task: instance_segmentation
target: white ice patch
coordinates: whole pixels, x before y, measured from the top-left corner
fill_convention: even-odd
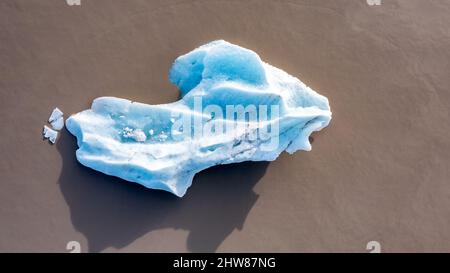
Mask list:
[[[129,138],[133,139],[137,142],[145,142],[147,137],[146,138],[146,134],[140,129],[134,129],[127,127],[125,127],[122,133],[124,138]]]
[[[135,129],[137,130],[134,130],[133,134],[133,138],[138,142],[142,142],[146,141],[146,137],[145,133],[141,130],[139,129]]]

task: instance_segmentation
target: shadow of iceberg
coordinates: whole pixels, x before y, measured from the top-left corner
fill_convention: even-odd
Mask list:
[[[76,230],[82,233],[87,239],[89,252],[99,252],[109,247],[122,248],[151,231],[166,228],[183,229],[189,231],[187,242],[187,250],[195,252],[215,252],[219,246],[234,229],[242,229],[246,218],[258,198],[257,194],[252,190],[254,186],[264,174],[269,162],[251,162],[213,167],[196,175],[192,187],[186,196],[181,199],[170,193],[149,189],[134,183],[127,182],[121,179],[103,174],[81,165],[75,158],[75,152],[77,148],[76,139],[65,128],[61,134],[56,146],[62,157],[63,165],[59,181],[62,193],[70,209],[72,222]]]

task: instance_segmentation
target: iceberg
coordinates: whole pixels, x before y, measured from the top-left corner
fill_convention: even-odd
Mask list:
[[[291,153],[300,150],[311,151],[310,134],[327,126],[332,118],[328,100],[291,75],[262,61],[255,52],[221,40],[211,42],[177,58],[173,64],[169,74],[169,80],[178,87],[182,98],[174,103],[151,105],[113,97],[100,97],[93,101],[91,108],[70,116],[66,121],[66,127],[77,139],[78,148],[76,152],[77,160],[82,164],[93,169],[131,182],[135,182],[149,188],[168,191],[180,197],[184,196],[191,184],[195,174],[212,166],[247,161],[273,161],[284,151]]]

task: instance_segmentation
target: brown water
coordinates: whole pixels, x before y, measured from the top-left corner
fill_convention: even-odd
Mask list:
[[[364,0],[300,0],[198,1],[81,0],[81,6],[68,6],[64,0],[2,0],[0,4],[0,116],[3,122],[0,145],[0,251],[65,251],[67,241],[78,240],[83,251],[164,251],[338,251],[366,252],[366,243],[375,239],[381,243],[382,251],[450,251],[450,124],[449,119],[450,93],[450,0],[382,0],[381,6],[368,6]],[[79,165],[74,156],[76,145],[74,137],[64,131],[56,145],[51,146],[41,140],[41,130],[52,109],[58,105],[67,115],[88,108],[93,99],[100,96],[116,96],[151,104],[177,101],[178,91],[167,79],[168,70],[176,57],[214,39],[224,39],[256,51],[265,61],[285,70],[329,98],[334,117],[329,127],[314,136],[313,151],[284,155],[272,163],[247,163],[213,168],[197,175],[186,197],[179,199],[163,192],[149,190],[93,171]]]

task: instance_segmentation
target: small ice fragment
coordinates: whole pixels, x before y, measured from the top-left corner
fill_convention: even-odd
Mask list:
[[[61,130],[64,126],[64,122],[63,113],[57,106],[52,112],[48,120],[48,121],[52,126],[54,130]]]
[[[46,139],[49,139],[50,142],[54,144],[56,141],[58,134],[58,132],[45,125],[44,124],[43,134]]]
[[[144,142],[146,140],[146,136],[144,132],[140,129],[136,129],[133,133],[133,138],[134,136],[135,141],[140,142]]]
[[[174,123],[176,121],[174,120],[176,119],[172,118],[170,120],[171,123]]]
[[[64,117],[63,116],[63,113],[57,106],[52,112],[48,120],[49,123],[52,123],[60,118]]]
[[[64,118],[62,116],[57,119],[51,122],[51,124],[53,128],[53,129],[57,130],[61,130],[64,126]]]
[[[150,129],[149,132],[150,135],[153,135],[154,134],[154,130],[152,129]]]

